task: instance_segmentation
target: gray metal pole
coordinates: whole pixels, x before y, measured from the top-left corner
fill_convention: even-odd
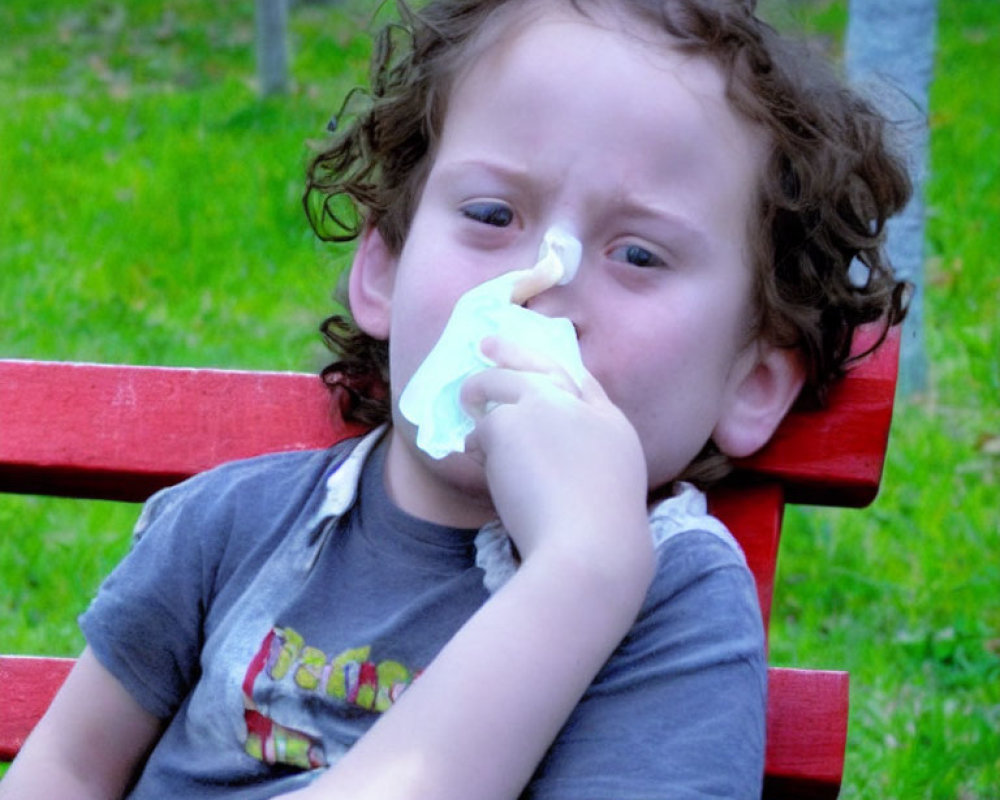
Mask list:
[[[900,275],[916,286],[902,340],[899,386],[902,393],[915,393],[927,389],[928,374],[923,317],[924,277],[924,232],[925,206],[923,187],[927,171],[929,134],[928,125],[929,91],[933,71],[936,18],[936,0],[850,0],[845,51],[848,77],[857,88],[874,99],[878,106],[899,126],[901,147],[906,156],[914,182],[914,195],[904,212],[889,222],[887,248],[890,259]]]
[[[265,96],[286,91],[288,83],[287,24],[287,0],[256,0],[255,22],[257,45],[257,68],[260,93]]]

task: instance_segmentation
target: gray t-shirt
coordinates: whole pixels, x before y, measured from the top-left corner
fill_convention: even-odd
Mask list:
[[[135,798],[263,798],[301,787],[338,759],[410,683],[489,595],[476,560],[477,531],[441,527],[406,515],[387,499],[382,481],[383,449],[371,437],[358,447],[356,440],[321,452],[278,454],[226,465],[154,496],[137,523],[135,548],[109,577],[80,623],[97,658],[149,712],[170,721],[130,795]],[[734,543],[707,524],[706,530],[670,531],[658,538],[659,569],[637,622],[592,684],[539,767],[524,797],[540,798],[759,797],[763,764],[766,675],[762,628],[752,579]]]

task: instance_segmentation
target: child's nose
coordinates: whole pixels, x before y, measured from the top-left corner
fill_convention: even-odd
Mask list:
[[[511,299],[514,303],[524,305],[532,298],[543,293],[556,285],[564,285],[570,283],[576,275],[582,255],[582,243],[564,227],[558,224],[550,227],[545,233],[539,247],[537,260],[529,270],[525,271],[513,286]]]
[[[584,264],[581,264],[578,273],[570,283],[563,285],[554,285],[528,299],[523,305],[530,310],[548,317],[567,317],[574,321],[576,307],[579,293],[585,281]]]

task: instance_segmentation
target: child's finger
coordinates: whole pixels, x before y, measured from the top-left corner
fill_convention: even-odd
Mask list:
[[[524,378],[511,370],[499,368],[491,368],[471,376],[463,382],[460,393],[460,400],[463,406],[477,423],[488,413],[498,405],[517,403],[524,395]]]
[[[547,376],[553,383],[566,391],[578,396],[581,390],[578,384],[560,363],[543,353],[523,347],[503,338],[490,336],[483,339],[480,345],[481,352],[499,368],[528,373],[535,373]]]
[[[546,355],[520,346],[500,337],[491,336],[483,339],[480,346],[482,353],[499,367],[526,372],[534,372],[548,376],[558,386],[587,402],[610,402],[602,384],[584,367],[579,383],[557,361]]]
[[[519,404],[529,399],[548,398],[546,402],[558,403],[570,398],[579,398],[579,390],[567,375],[564,380],[554,374],[494,367],[468,377],[461,387],[460,397],[462,404],[477,423],[498,406]]]

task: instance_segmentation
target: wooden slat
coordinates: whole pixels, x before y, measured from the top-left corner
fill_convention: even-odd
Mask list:
[[[9,761],[14,758],[29,733],[45,711],[75,662],[73,659],[14,656],[0,656],[0,756],[0,761]]]
[[[0,360],[0,490],[140,501],[152,491],[224,461],[279,450],[323,447],[357,429],[331,422],[326,390],[315,376],[295,373],[247,372]],[[782,480],[788,501],[861,506],[874,498],[880,480],[891,415],[899,337],[894,333],[885,347],[858,367],[833,393],[828,411],[791,413],[767,449],[741,464],[742,472]]]
[[[769,673],[769,693],[764,798],[822,798],[837,798],[841,784],[846,748],[849,694],[849,675],[842,672],[770,668]]]
[[[742,471],[782,481],[786,485],[786,501],[793,503],[860,507],[871,502],[876,496],[881,478],[892,414],[897,374],[900,332],[897,325],[879,349],[856,366],[831,392],[828,409],[813,411],[796,411],[788,415],[766,448],[738,465]],[[872,341],[873,333],[870,329],[859,334],[854,352],[863,352]]]
[[[770,668],[769,673],[765,797],[836,797],[842,772],[846,740],[848,681],[846,673]],[[72,659],[0,656],[0,683],[4,688],[3,712],[0,718],[0,760],[9,761],[15,756],[28,734],[43,714],[74,663]]]
[[[741,545],[755,579],[758,597],[765,629],[768,630],[774,586],[776,564],[784,505],[783,487],[772,483],[738,489],[727,487],[714,490],[709,494],[709,510],[724,523]]]
[[[156,490],[223,462],[275,451],[324,447],[361,429],[332,422],[328,394],[317,376],[290,373],[161,368],[8,360],[0,362],[0,491],[140,501]]]

